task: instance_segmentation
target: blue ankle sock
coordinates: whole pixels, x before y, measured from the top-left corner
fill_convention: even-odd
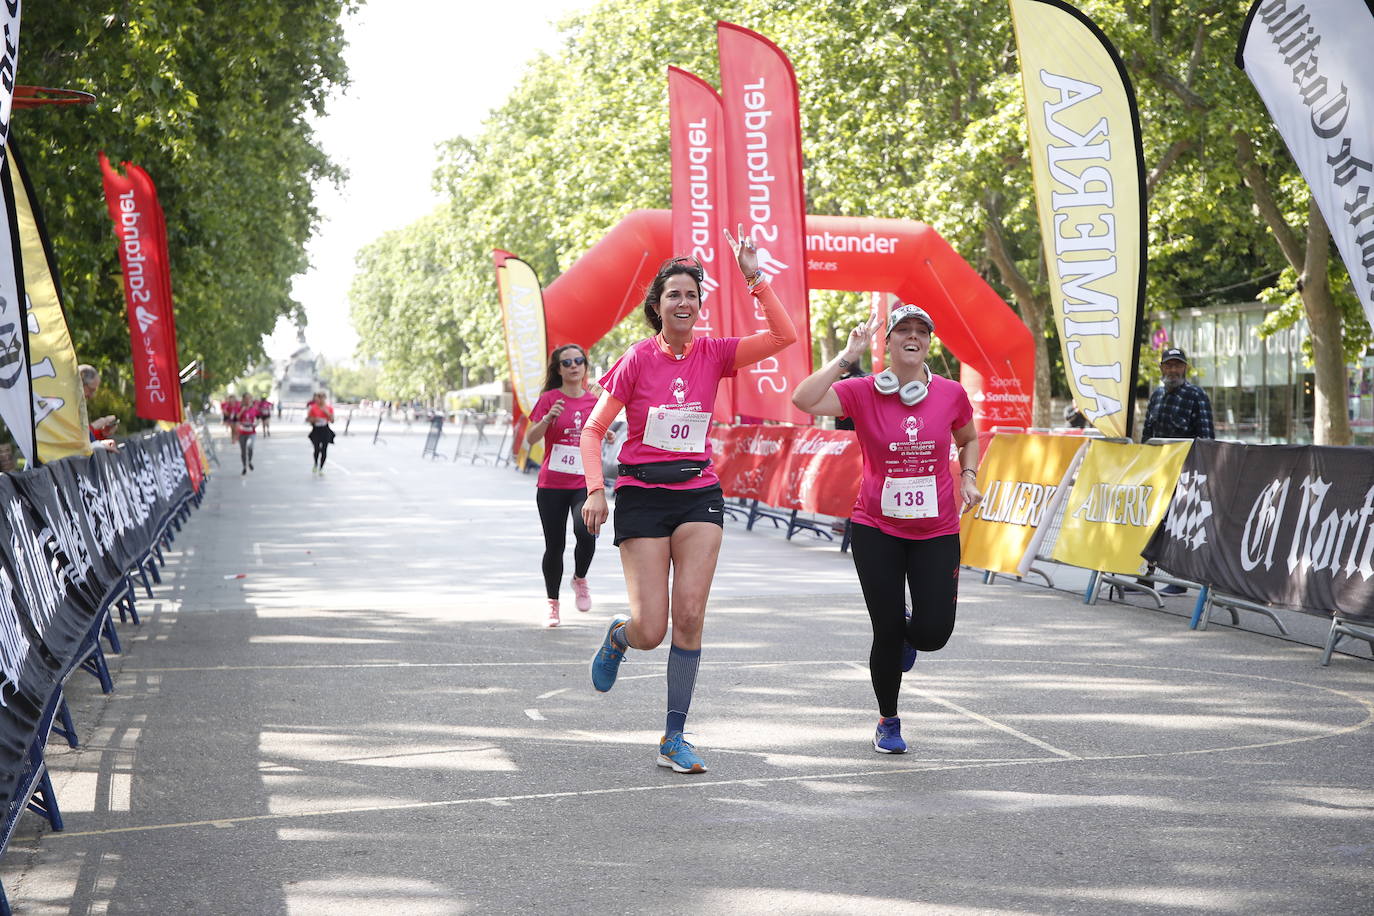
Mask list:
[[[670,650],[667,668],[667,713],[665,729],[665,735],[670,736],[685,731],[685,723],[691,701],[701,653],[701,650],[686,650],[673,645]]]
[[[627,633],[626,632],[628,623],[623,623],[611,629],[610,636],[610,641],[617,649],[626,650],[629,648]]]

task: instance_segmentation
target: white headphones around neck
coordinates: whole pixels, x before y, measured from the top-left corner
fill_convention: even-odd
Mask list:
[[[879,393],[886,395],[897,394],[904,405],[914,406],[926,398],[929,392],[929,387],[927,383],[919,380],[915,380],[902,385],[896,374],[888,369],[874,375],[874,384]]]

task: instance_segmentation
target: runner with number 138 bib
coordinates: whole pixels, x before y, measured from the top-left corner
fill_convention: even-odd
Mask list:
[[[917,652],[941,649],[953,633],[960,563],[959,516],[982,501],[976,481],[979,447],[970,400],[960,383],[933,374],[926,364],[935,324],[928,313],[914,304],[892,309],[886,326],[887,371],[860,378],[841,378],[867,349],[882,321],[876,314],[851,332],[846,350],[796,387],[793,405],[810,414],[852,418],[863,459],[863,475],[852,517],[852,554],[873,629],[870,674],[880,714],[873,745],[879,753],[904,753],[907,747],[900,730],[897,701],[903,674],[913,666]],[[956,482],[950,468],[951,442],[957,448],[961,471]],[[905,613],[909,588],[911,614]]]

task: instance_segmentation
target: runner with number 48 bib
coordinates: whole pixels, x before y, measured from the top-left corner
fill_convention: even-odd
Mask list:
[[[960,383],[932,374],[926,363],[934,328],[932,317],[916,305],[893,308],[886,327],[888,369],[873,376],[840,379],[868,348],[881,320],[875,315],[851,332],[846,350],[799,385],[793,393],[793,405],[810,414],[851,418],[863,456],[863,476],[852,516],[852,553],[873,629],[869,671],[881,716],[873,739],[876,752],[902,754],[908,749],[900,730],[898,699],[903,673],[912,669],[918,651],[935,651],[946,645],[954,627],[960,559],[959,516],[982,500],[976,481],[979,448],[970,400]],[[949,470],[951,443],[957,446],[961,471],[957,483]],[[911,613],[904,599],[909,588]]]
[[[614,617],[592,662],[592,682],[597,691],[610,691],[627,648],[651,651],[662,643],[671,619],[672,635],[667,670],[667,717],[656,763],[680,773],[705,773],[706,765],[683,735],[700,659],[704,615],[722,539],[724,496],[710,464],[711,450],[707,436],[719,381],[740,369],[782,351],[798,339],[795,328],[758,267],[758,257],[752,239],[735,240],[726,232],[738,263],[769,328],[745,338],[692,337],[700,312],[704,269],[695,259],[675,258],[661,266],[644,298],[644,315],[658,334],[633,346],[599,382],[604,391],[581,438],[589,494],[582,512],[590,530],[596,534],[609,515],[600,467],[590,466],[605,427],[624,407],[628,428],[616,485],[615,544],[620,548],[631,613]]]
[[[572,585],[578,611],[590,611],[591,599],[586,577],[595,552],[595,537],[586,529],[581,510],[587,495],[580,444],[582,430],[598,398],[586,389],[587,364],[585,351],[573,343],[554,348],[550,356],[543,391],[531,411],[531,422],[525,436],[528,444],[544,440],[545,452],[539,473],[536,500],[545,542],[541,565],[549,608],[544,626],[552,628],[560,625],[559,599],[568,519],[571,515],[575,540]],[[595,464],[600,465],[599,449]]]

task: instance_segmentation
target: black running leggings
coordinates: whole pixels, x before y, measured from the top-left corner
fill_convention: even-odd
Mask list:
[[[324,467],[326,460],[328,447],[328,443],[316,439],[312,439],[313,453],[313,458],[314,464],[318,467]]]
[[[536,499],[545,541],[542,568],[548,599],[558,599],[560,584],[563,573],[563,555],[566,543],[567,517],[571,513],[575,538],[574,559],[576,578],[586,578],[595,551],[596,541],[587,529],[582,517],[582,508],[587,496],[586,488],[571,489],[537,488]]]
[[[871,681],[882,717],[896,716],[901,682],[903,642],[908,641],[919,651],[937,651],[947,643],[955,624],[960,556],[960,542],[957,533],[924,540],[905,539],[887,534],[876,528],[856,523],[852,525],[852,555],[872,625],[873,639],[870,655]],[[909,585],[913,615],[909,631],[904,620],[905,599]]]

